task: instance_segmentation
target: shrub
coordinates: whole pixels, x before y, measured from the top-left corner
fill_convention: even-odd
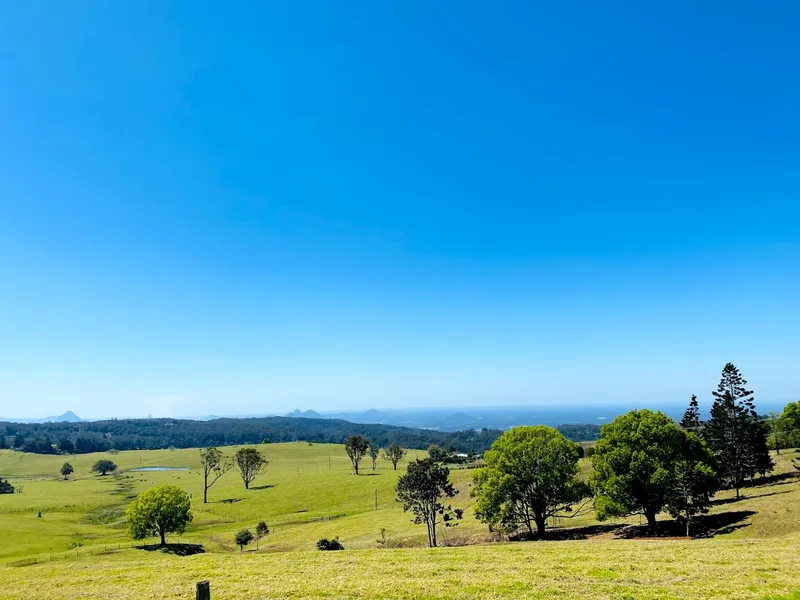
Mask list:
[[[325,551],[333,551],[344,550],[343,545],[339,541],[338,536],[332,539],[322,538],[317,542],[316,546],[318,550]]]

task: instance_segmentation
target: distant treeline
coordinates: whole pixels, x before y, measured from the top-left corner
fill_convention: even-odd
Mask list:
[[[445,432],[377,424],[358,424],[342,420],[278,417],[245,419],[218,419],[207,421],[168,419],[135,419],[72,423],[61,422],[32,424],[0,423],[0,447],[42,454],[75,453],[79,454],[112,450],[183,448],[251,444],[267,442],[287,442],[342,443],[349,435],[360,435],[383,447],[395,443],[407,448],[425,449],[434,444],[452,452],[481,453],[488,449],[502,432],[495,429],[469,430],[453,432]],[[592,441],[599,436],[599,425],[563,425],[558,428],[565,436],[574,441]]]

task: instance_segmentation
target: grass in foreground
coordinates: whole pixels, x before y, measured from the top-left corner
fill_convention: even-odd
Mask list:
[[[271,554],[207,554],[181,558],[138,550],[76,563],[60,562],[3,571],[0,599],[141,599],[192,598],[196,580],[211,580],[213,600],[242,600],[267,598],[408,599],[527,598],[658,599],[699,599],[788,597],[800,588],[800,536],[795,535],[766,541],[722,539],[687,541],[606,540],[591,542],[537,542],[434,549],[360,550],[328,553],[306,552]]]

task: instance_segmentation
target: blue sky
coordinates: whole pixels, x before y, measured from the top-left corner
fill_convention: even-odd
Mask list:
[[[692,392],[708,403],[724,362],[735,361],[765,403],[800,398],[800,39],[796,34],[800,5],[793,2],[546,3],[514,2],[292,3],[100,2],[30,2],[0,6],[0,416],[42,416],[72,409],[84,417],[256,413],[310,409],[616,401],[650,406],[686,402]]]

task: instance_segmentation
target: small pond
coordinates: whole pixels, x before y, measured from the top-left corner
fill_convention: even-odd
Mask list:
[[[150,472],[173,471],[187,471],[190,469],[187,467],[167,467],[154,466],[150,467],[142,467],[131,469],[131,472]]]

